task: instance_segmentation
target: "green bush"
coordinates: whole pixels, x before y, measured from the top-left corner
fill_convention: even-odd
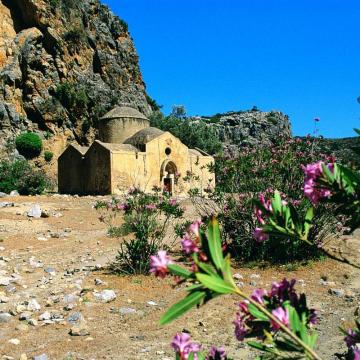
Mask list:
[[[38,135],[34,133],[28,132],[29,133],[24,133],[18,136],[15,141],[16,147],[20,154],[29,159],[39,156],[41,152],[42,148],[42,141]]]
[[[314,140],[284,139],[278,145],[268,148],[243,149],[237,157],[218,157],[212,170],[215,171],[217,181],[215,191],[210,195],[220,208],[219,220],[222,226],[223,236],[227,239],[228,247],[235,258],[246,262],[254,260],[277,263],[285,263],[297,260],[301,261],[307,259],[320,257],[321,252],[310,246],[304,245],[302,241],[291,241],[287,238],[273,237],[268,241],[260,244],[254,240],[253,234],[259,223],[254,211],[254,205],[262,193],[267,197],[273,193],[274,189],[281,189],[286,195],[285,199],[296,203],[301,215],[308,208],[309,202],[302,190],[304,179],[304,173],[301,165],[326,157],[318,152]],[[328,206],[321,205],[317,213],[316,226],[312,228],[310,236],[312,241],[320,244],[326,235],[334,230],[337,221],[331,213]],[[207,211],[201,208],[201,198],[193,196],[200,211]]]
[[[9,193],[13,190],[17,190],[22,195],[32,195],[39,194],[43,193],[45,189],[48,184],[48,180],[42,172],[34,169],[27,161],[23,160],[18,160],[14,162],[4,161],[0,162],[0,191],[2,192]]]
[[[44,157],[45,161],[50,162],[53,158],[54,155],[53,152],[49,151],[45,151],[44,153]]]
[[[123,203],[117,199],[113,199],[109,202],[100,201],[95,205],[95,209],[103,212],[101,218],[109,227],[109,236],[120,237],[132,234],[132,238],[121,243],[119,252],[111,267],[114,272],[122,274],[147,274],[150,266],[149,261],[149,257],[155,254],[162,249],[168,248],[164,241],[167,232],[175,219],[182,217],[184,211],[175,200],[157,193],[153,194],[146,194],[136,189],[131,189]],[[119,213],[124,215],[124,223],[119,227],[114,225],[114,219]]]
[[[214,129],[202,121],[195,122],[187,118],[180,118],[173,116],[164,117],[161,112],[154,112],[150,117],[151,126],[157,127],[164,131],[168,131],[181,140],[186,145],[191,148],[198,148],[210,154],[215,154],[221,150],[222,146]]]
[[[58,85],[55,91],[55,96],[67,110],[75,116],[79,116],[83,114],[87,109],[89,103],[89,99],[84,89],[76,89],[74,85],[68,82],[65,82]]]

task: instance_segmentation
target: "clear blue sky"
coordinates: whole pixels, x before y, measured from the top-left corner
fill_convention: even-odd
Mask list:
[[[321,118],[319,125],[320,133],[327,137],[353,136],[352,127],[360,127],[360,105],[356,100],[360,93],[360,0],[105,0],[112,10],[127,22],[139,55],[141,68],[148,92],[160,104],[164,105],[164,112],[169,113],[173,104],[184,104],[189,115],[208,115],[231,110],[245,110],[255,105],[262,110],[280,110],[289,115],[295,135],[304,135],[314,130],[313,117]]]

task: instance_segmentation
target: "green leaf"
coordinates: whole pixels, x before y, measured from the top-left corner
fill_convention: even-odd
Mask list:
[[[296,311],[293,307],[289,306],[287,308],[289,312],[289,318],[291,329],[295,332],[299,332],[301,327],[301,324],[300,319]]]
[[[352,129],[359,135],[360,135],[360,130],[356,128]]]
[[[274,194],[274,196],[271,202],[272,204],[273,211],[276,213],[281,213],[282,203],[281,197],[279,192],[277,189]]]
[[[178,265],[174,264],[169,264],[168,267],[169,271],[174,275],[179,276],[183,278],[190,278],[193,273],[186,269]]]
[[[267,316],[254,305],[250,303],[249,305],[248,303],[248,309],[251,314],[252,315],[258,319],[263,321],[267,321],[269,320]]]
[[[229,284],[235,288],[236,288],[236,285],[232,274],[231,267],[231,262],[230,255],[228,254],[225,259],[224,261],[223,276],[224,280]]]
[[[196,275],[197,280],[200,282],[207,288],[221,294],[230,294],[235,292],[236,288],[230,284],[226,283],[223,279],[216,275],[212,275],[212,276],[204,274],[198,273]]]
[[[222,248],[219,224],[216,218],[214,217],[213,216],[209,223],[208,228],[208,242],[211,259],[215,266],[218,270],[222,270],[224,265],[224,259],[223,255]]]
[[[315,208],[311,207],[307,210],[305,217],[304,228],[304,234],[307,239],[309,232],[312,225],[312,221],[314,216],[314,209]]]
[[[207,263],[206,263],[199,261],[197,261],[195,262],[198,267],[206,273],[210,275],[218,275],[216,271],[213,267],[213,266]]]
[[[164,325],[171,322],[172,321],[182,315],[193,307],[199,304],[205,297],[206,293],[203,291],[196,291],[189,294],[183,299],[169,308],[168,311],[164,314],[160,320],[160,325]]]

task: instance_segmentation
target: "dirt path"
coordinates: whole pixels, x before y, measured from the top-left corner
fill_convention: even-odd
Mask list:
[[[160,327],[157,322],[164,311],[183,295],[182,289],[173,290],[171,278],[161,281],[152,277],[119,277],[107,273],[104,267],[116,254],[119,240],[106,237],[106,226],[98,221],[96,212],[91,208],[97,197],[84,197],[42,196],[5,198],[0,200],[14,203],[13,207],[0,208],[0,353],[3,359],[29,359],[44,354],[50,359],[146,359],[164,360],[174,358],[169,343],[174,333],[185,330],[190,332],[195,341],[203,342],[205,347],[215,344],[225,346],[231,356],[236,359],[249,359],[254,357],[243,345],[234,339],[232,322],[236,309],[236,299],[230,296],[216,299],[207,306],[192,312],[168,326]],[[289,273],[285,268],[267,269],[237,269],[233,271],[242,275],[245,289],[250,291],[257,287],[269,287],[271,283],[284,277],[300,279],[298,285],[306,291],[311,305],[319,310],[320,352],[327,359],[336,359],[332,354],[346,350],[337,326],[348,326],[360,301],[359,271],[347,265],[327,259]],[[35,202],[50,214],[49,218],[31,219],[26,216],[26,212]],[[99,302],[94,294],[100,294],[104,290],[114,290],[116,299],[108,303]],[[329,288],[342,290],[336,295],[329,294]],[[73,336],[69,334],[70,328],[84,336]],[[324,284],[321,278],[326,278],[328,284]],[[41,308],[36,311],[37,303]]]

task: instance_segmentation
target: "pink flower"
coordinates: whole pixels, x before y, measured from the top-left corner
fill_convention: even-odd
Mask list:
[[[309,323],[312,325],[316,325],[318,320],[317,315],[317,311],[314,309],[310,309],[309,319]]]
[[[171,199],[170,198],[169,203],[171,206],[176,206],[177,204],[177,200],[175,199]]]
[[[173,263],[171,257],[167,255],[166,251],[160,250],[157,255],[154,255],[150,256],[150,273],[154,273],[154,275],[163,278],[168,274],[168,265]]]
[[[360,360],[360,349],[355,349],[353,352],[354,357],[353,360]]]
[[[212,346],[209,352],[209,354],[207,358],[205,358],[211,360],[215,359],[222,360],[226,360],[227,358],[227,356],[224,347],[216,348],[218,347]]]
[[[331,194],[330,190],[320,187],[317,183],[317,179],[321,177],[323,173],[323,169],[322,167],[324,163],[321,160],[316,163],[310,164],[303,166],[303,169],[305,174],[304,189],[304,193],[307,198],[315,205],[319,202],[321,198],[329,197]],[[330,162],[327,166],[331,172],[333,170],[334,164]]]
[[[128,206],[126,205],[128,204],[123,203],[122,204],[118,204],[117,207],[118,210],[126,210]]]
[[[235,336],[238,341],[243,341],[247,335],[248,335],[249,331],[246,326],[243,318],[238,313],[236,319],[233,323],[235,326]]]
[[[293,279],[290,281],[284,278],[281,282],[273,282],[271,290],[270,297],[277,297],[280,302],[281,303],[285,301],[285,300],[289,300],[293,302],[297,300],[297,296],[294,287],[296,281],[297,280]]]
[[[278,308],[272,311],[272,313],[274,316],[276,318],[283,324],[286,326],[289,326],[289,318],[288,309],[284,310],[284,308],[280,307],[278,307]],[[271,320],[271,323],[274,330],[279,330],[280,328],[279,324]]]
[[[177,333],[174,337],[171,343],[171,345],[176,352],[180,357],[180,360],[186,360],[188,359],[190,354],[192,353],[196,354],[200,350],[201,346],[199,344],[193,343],[190,340],[190,335],[187,333],[180,333],[182,334]]]
[[[350,348],[357,344],[357,335],[355,331],[351,329],[350,328],[347,332],[348,334],[344,339],[345,342],[348,348]]]
[[[156,205],[154,204],[149,204],[145,206],[145,208],[152,211],[156,209]]]
[[[258,289],[254,290],[251,296],[252,299],[261,304],[265,303],[263,297],[267,295],[267,291],[262,289]]]
[[[192,223],[189,227],[189,231],[192,233],[198,238],[200,234],[199,233],[201,224],[202,226],[202,221],[199,219]]]
[[[269,236],[268,234],[264,233],[262,229],[258,227],[254,229],[253,235],[255,240],[260,243],[264,242],[264,241],[268,240]]]
[[[181,242],[184,252],[189,255],[189,254],[198,253],[199,251],[199,249],[196,244],[190,237],[188,233],[185,233],[185,234]]]
[[[255,207],[255,214],[259,223],[262,225],[266,224],[265,223],[265,221],[262,216],[263,212],[259,209]]]

